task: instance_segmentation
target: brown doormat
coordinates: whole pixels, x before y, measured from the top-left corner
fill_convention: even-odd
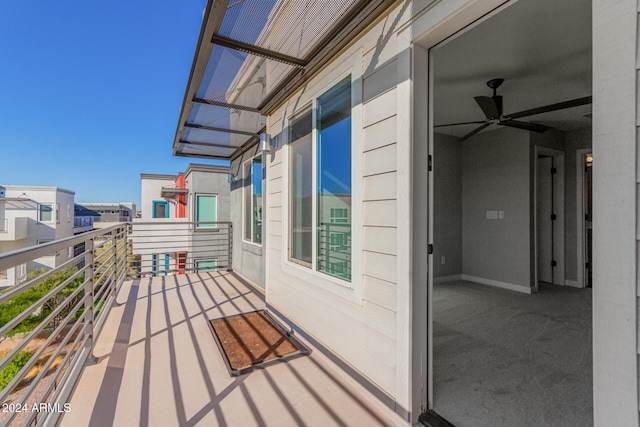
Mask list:
[[[236,376],[244,374],[254,369],[264,367],[276,362],[285,361],[309,353],[308,349],[287,331],[264,310],[237,315],[211,320],[209,323],[217,344],[222,354],[226,365],[231,375]]]

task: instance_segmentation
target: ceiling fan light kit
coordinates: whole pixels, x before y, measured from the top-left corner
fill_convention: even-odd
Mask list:
[[[485,116],[485,121],[466,122],[438,125],[434,127],[442,127],[473,124],[480,124],[480,126],[460,138],[459,141],[464,141],[468,139],[491,125],[496,124],[513,128],[541,133],[553,128],[544,125],[516,120],[513,119],[521,118],[553,111],[589,104],[593,101],[591,96],[571,100],[527,110],[507,115],[503,115],[503,97],[497,95],[497,89],[504,83],[504,78],[495,78],[490,80],[485,84],[494,91],[492,97],[484,96],[479,96],[473,97]]]

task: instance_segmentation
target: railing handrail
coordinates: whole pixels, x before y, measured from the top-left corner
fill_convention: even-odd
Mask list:
[[[85,242],[99,236],[110,233],[120,228],[128,226],[128,223],[118,223],[111,226],[77,235],[42,244],[32,246],[3,254],[0,254],[0,270],[5,270],[15,265],[30,261],[67,248],[72,245]]]
[[[230,221],[191,221],[181,218],[158,218],[151,221],[147,221],[148,219],[142,221],[136,220],[132,221],[132,224],[137,225],[154,225],[166,223],[167,224],[215,224],[230,225],[233,223]]]

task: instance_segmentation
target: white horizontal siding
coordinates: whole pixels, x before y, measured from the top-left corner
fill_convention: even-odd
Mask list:
[[[318,95],[349,70],[348,57],[358,51],[362,52],[363,79],[359,80],[363,86],[362,121],[362,153],[353,153],[353,162],[361,161],[362,177],[354,177],[354,189],[362,185],[362,253],[352,255],[354,262],[361,262],[363,276],[353,278],[353,282],[362,281],[362,302],[342,296],[348,289],[321,275],[299,266],[290,265],[286,260],[286,236],[281,236],[286,215],[287,191],[283,184],[287,171],[283,161],[287,149],[279,149],[273,157],[266,156],[269,200],[267,208],[268,228],[268,302],[285,316],[328,347],[392,397],[396,395],[398,356],[397,281],[397,186],[397,89],[397,38],[395,32],[433,0],[419,0],[402,4],[393,10],[308,83],[305,87],[269,117],[269,134],[276,135],[282,132],[282,125],[301,106],[308,105],[312,97]],[[339,287],[341,292],[334,292],[332,287]]]
[[[396,309],[396,284],[370,276],[364,275],[363,279],[364,289],[363,287],[364,299],[369,302],[375,304],[393,311]]]
[[[395,171],[386,173],[363,177],[363,200],[366,201],[387,200],[396,198],[397,184],[397,174]]]
[[[363,262],[363,273],[368,276],[380,279],[389,282],[396,283],[397,277],[397,261],[396,256],[372,252],[365,252]]]
[[[395,143],[381,148],[366,152],[363,155],[363,176],[367,176],[385,173],[397,171],[396,151],[397,147]]]
[[[396,116],[394,115],[365,128],[363,134],[363,151],[366,152],[392,144],[394,144],[397,140],[397,123]]]
[[[397,99],[396,97],[397,93],[395,88],[393,88],[371,100],[365,104],[363,125],[366,127],[381,121],[396,114]]]
[[[366,226],[391,227],[396,227],[397,223],[397,205],[395,200],[387,200],[383,201],[379,201],[363,202],[363,225]]]
[[[397,255],[397,229],[394,227],[387,227],[365,226],[363,230],[363,247],[365,251],[381,253],[391,255]]]

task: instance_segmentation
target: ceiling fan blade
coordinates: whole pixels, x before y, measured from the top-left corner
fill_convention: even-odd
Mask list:
[[[493,123],[486,123],[481,126],[468,133],[459,139],[458,141],[464,141],[470,138],[479,132],[487,127]]]
[[[494,96],[496,97],[479,96],[474,97],[474,98],[479,106],[482,110],[488,120],[496,119],[500,118],[501,113],[502,101],[502,97]]]
[[[482,124],[487,123],[484,121],[473,121],[469,122],[463,122],[446,124],[438,125],[434,125],[434,127],[444,127],[461,125],[476,124]]]
[[[576,107],[578,106],[587,105],[592,103],[592,96],[586,96],[588,97],[579,98],[571,100],[549,105],[527,110],[511,114],[504,116],[510,119],[515,119],[544,113],[563,109]]]
[[[531,131],[541,133],[553,128],[544,125],[525,122],[513,120],[503,120],[498,123],[500,125]]]

